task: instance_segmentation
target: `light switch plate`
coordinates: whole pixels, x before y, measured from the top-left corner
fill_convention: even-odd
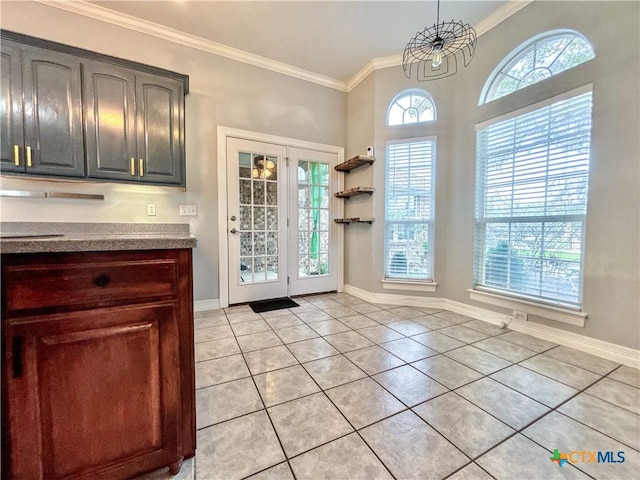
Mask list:
[[[197,206],[195,205],[180,205],[180,216],[197,216]]]

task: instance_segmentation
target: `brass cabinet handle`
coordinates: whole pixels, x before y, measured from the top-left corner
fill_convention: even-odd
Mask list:
[[[141,177],[144,176],[144,161],[141,157],[139,160],[139,174]]]
[[[26,157],[27,167],[32,167],[32,150],[30,146],[27,146],[26,149]]]
[[[135,176],[135,159],[132,157],[131,156],[130,163],[130,174],[133,176]]]
[[[14,145],[14,164],[15,166],[19,166],[20,164],[20,149],[19,145]]]

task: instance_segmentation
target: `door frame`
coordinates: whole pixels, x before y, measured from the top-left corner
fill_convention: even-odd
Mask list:
[[[312,142],[228,127],[217,126],[217,182],[218,192],[217,196],[218,202],[218,277],[220,308],[229,307],[229,290],[228,241],[228,200],[227,138],[230,137],[259,142],[269,143],[336,154],[338,164],[344,162],[344,148],[337,146]],[[342,292],[344,288],[344,234],[342,228],[338,235],[337,251],[338,279],[337,291]],[[331,193],[343,190],[344,180],[341,174]],[[344,214],[344,202],[340,202],[335,218],[341,218]]]

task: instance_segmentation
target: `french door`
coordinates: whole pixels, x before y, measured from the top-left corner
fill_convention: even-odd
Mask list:
[[[229,304],[333,290],[337,289],[338,269],[338,230],[331,219],[339,204],[333,194],[337,183],[337,174],[333,167],[337,161],[337,154],[227,137],[228,208],[227,215],[229,282]]]

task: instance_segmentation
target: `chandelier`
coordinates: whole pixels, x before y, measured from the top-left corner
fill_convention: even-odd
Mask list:
[[[406,77],[411,79],[412,69],[416,72],[417,81],[430,81],[454,75],[457,71],[458,62],[461,61],[465,68],[469,65],[475,53],[477,38],[475,30],[468,24],[458,21],[440,22],[440,0],[437,2],[437,21],[434,25],[416,33],[406,46],[403,55],[403,69]]]
[[[267,179],[272,176],[276,168],[276,166],[274,162],[266,157],[261,155],[254,158],[254,165],[252,171],[252,178]]]

